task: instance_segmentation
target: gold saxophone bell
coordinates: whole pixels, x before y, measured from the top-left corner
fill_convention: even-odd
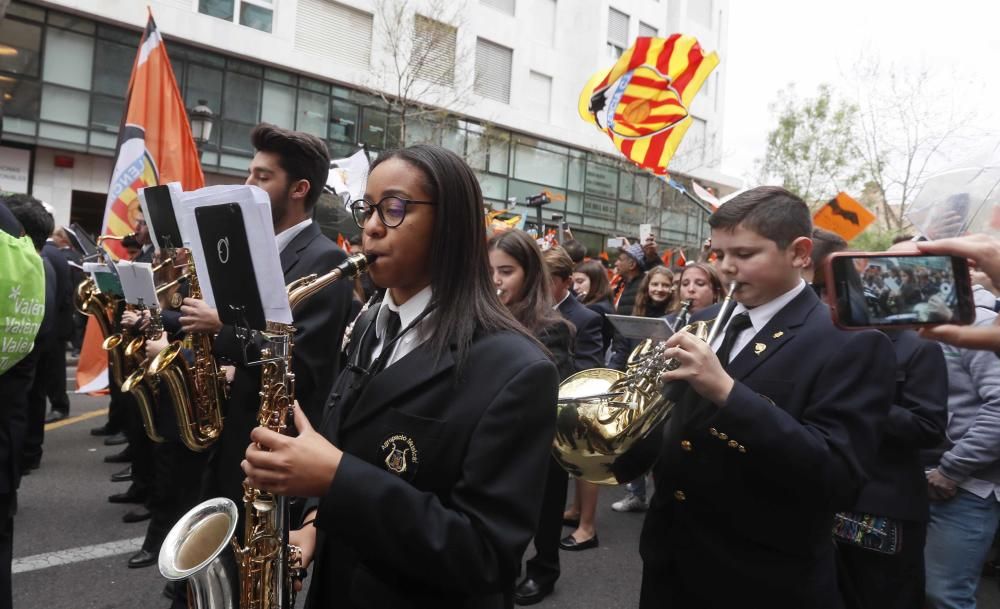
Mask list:
[[[666,420],[684,394],[686,383],[664,385],[659,378],[663,372],[679,367],[677,360],[665,358],[666,342],[646,339],[635,348],[629,358],[627,372],[603,368],[585,370],[572,375],[560,384],[555,438],[553,445],[553,456],[565,470],[576,477],[595,484],[614,485],[622,483],[615,475],[619,459]],[[677,331],[691,333],[700,339],[710,343],[731,312],[731,296],[727,296],[715,320],[693,322]]]
[[[120,333],[116,333],[108,336],[103,340],[101,345],[102,349],[106,351],[110,351],[118,347],[124,341],[124,336]]]
[[[145,336],[140,336],[132,339],[125,348],[125,354],[129,357],[142,356],[141,350],[144,349],[146,340]]]

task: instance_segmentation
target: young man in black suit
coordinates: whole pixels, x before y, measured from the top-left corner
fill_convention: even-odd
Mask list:
[[[256,152],[250,166],[246,184],[260,187],[269,194],[277,245],[286,284],[311,274],[323,275],[346,259],[346,254],[324,235],[312,216],[329,171],[329,158],[325,144],[318,138],[306,133],[289,131],[269,124],[259,124],[250,135]],[[250,432],[257,424],[261,367],[247,365],[244,358],[244,345],[236,336],[235,327],[222,325],[216,312],[203,301],[187,298],[182,307],[181,325],[185,331],[217,333],[214,348],[217,357],[235,366],[235,374],[231,384],[224,429],[211,460],[205,489],[207,497],[223,495],[242,505],[242,482],[244,477],[240,467]],[[293,320],[295,326],[292,370],[295,375],[295,392],[297,400],[314,425],[318,425],[323,403],[333,380],[339,372],[338,353],[351,305],[351,282],[335,282],[316,293],[295,310]]]
[[[656,490],[639,543],[644,564],[640,607],[745,607],[841,609],[831,532],[834,512],[852,507],[866,476],[862,466],[874,457],[892,394],[895,368],[891,342],[879,331],[843,332],[833,326],[829,311],[801,278],[801,271],[810,261],[812,221],[804,201],[779,187],[757,187],[724,204],[709,220],[719,269],[727,280],[739,282],[734,293],[737,304],[724,332],[710,345],[685,332],[669,339],[666,357],[677,359],[681,366],[663,375],[667,392],[690,386],[672,413],[653,472]],[[715,307],[696,316],[706,320],[718,313]]]

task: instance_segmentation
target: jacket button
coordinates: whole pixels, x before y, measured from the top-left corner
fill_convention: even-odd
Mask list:
[[[727,444],[730,448],[736,448],[740,445],[734,440],[729,440]]]
[[[717,430],[713,427],[714,428],[710,428],[709,431],[710,435],[714,436],[718,436],[719,435]]]
[[[693,450],[693,446],[691,442],[687,440],[684,440],[680,442],[681,449],[689,452]]]
[[[682,502],[686,500],[686,496],[684,492],[681,490],[675,490],[674,495],[674,497],[677,501]]]
[[[728,435],[724,433],[719,433],[718,436],[719,439],[724,441],[728,440]]]

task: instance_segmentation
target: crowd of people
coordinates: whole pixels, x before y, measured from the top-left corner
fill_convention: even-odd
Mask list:
[[[125,447],[107,460],[128,465],[113,478],[131,485],[108,501],[137,505],[123,519],[149,521],[144,544],[126,563],[136,569],[154,564],[169,529],[191,506],[220,495],[242,505],[246,486],[294,498],[290,537],[313,576],[305,607],[506,607],[539,603],[553,591],[560,574],[560,553],[598,548],[598,509],[599,485],[577,478],[568,504],[570,477],[552,454],[559,383],[581,371],[607,367],[626,373],[643,340],[616,331],[609,314],[661,319],[676,331],[666,342],[663,384],[689,389],[619,479],[624,487],[612,510],[646,513],[638,551],[643,561],[640,607],[959,608],[975,607],[975,591],[1000,523],[1000,331],[993,284],[975,286],[976,318],[974,325],[848,332],[835,327],[823,299],[825,259],[849,246],[838,236],[813,228],[806,203],[780,187],[755,187],[724,204],[709,219],[711,242],[696,262],[666,267],[653,240],[623,245],[611,270],[568,233],[554,246],[516,229],[486,235],[482,196],[475,174],[461,158],[439,146],[419,145],[382,154],[372,165],[364,196],[349,205],[371,265],[367,277],[327,284],[293,310],[294,433],[286,435],[257,426],[263,380],[244,330],[227,323],[182,280],[176,306],[160,312],[161,333],[150,312],[118,306],[113,323],[126,335],[147,337],[139,358],[149,360],[185,336],[206,337],[226,384],[221,435],[201,451],[190,447],[169,391],[153,392],[154,417],[143,417],[142,397],[111,381],[109,420],[93,432]],[[15,399],[5,414],[6,464],[0,479],[0,507],[12,515],[19,478],[40,466],[43,423],[67,417],[65,356],[80,343],[72,302],[81,261],[41,203],[28,197],[6,197],[0,208],[0,227],[13,238],[28,236],[42,261],[46,308],[30,353],[0,376],[0,392]],[[284,282],[326,273],[347,255],[322,233],[312,214],[330,166],[326,146],[313,136],[262,123],[251,134],[255,153],[246,182],[268,193]],[[914,291],[940,292],[947,279],[936,270],[868,268],[864,286],[887,311]],[[935,242],[905,242],[899,246],[970,258],[982,283],[1000,282],[1000,242],[979,235]],[[125,247],[136,261],[162,262],[169,252],[154,250],[141,214]],[[6,519],[0,556],[7,564],[1,595],[9,607],[12,519]],[[690,322],[718,318],[718,334],[710,344],[683,330]],[[164,589],[175,607],[188,606],[186,585],[172,582]]]

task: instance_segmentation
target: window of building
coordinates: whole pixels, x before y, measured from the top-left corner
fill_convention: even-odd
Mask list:
[[[270,33],[272,29],[273,13],[274,9],[272,0],[198,0],[198,9],[201,13]]]
[[[358,118],[358,108],[356,104],[336,99],[331,100],[331,120],[329,137],[334,140],[355,144],[357,141],[356,130]]]
[[[692,20],[706,27],[712,28],[713,6],[713,0],[687,0],[687,17]]]
[[[609,8],[608,33],[608,50],[611,56],[615,59],[621,57],[628,45],[629,21],[629,15],[613,8]]]
[[[450,25],[417,14],[414,19],[413,45],[410,59],[410,63],[418,77],[437,84],[451,86],[454,81],[457,29]]]
[[[515,9],[515,0],[481,0],[482,4],[490,7],[509,15],[514,15]]]
[[[474,91],[480,95],[504,103],[509,103],[512,66],[512,50],[479,37],[477,41]]]
[[[359,68],[366,69],[370,67],[373,23],[373,15],[346,5],[326,0],[299,0],[297,13],[294,45],[296,49],[327,58],[337,63]]]
[[[299,92],[298,105],[295,125],[297,130],[310,133],[322,139],[327,139],[327,128],[329,121],[329,104],[327,95],[304,90]]]
[[[261,121],[279,125],[291,125],[295,123],[296,103],[296,91],[294,87],[268,81],[264,81],[261,108]]]
[[[0,22],[0,67],[0,71],[37,77],[39,73],[39,64],[41,41],[41,26],[7,19]]]
[[[520,142],[515,145],[514,166],[514,177],[519,179],[564,189],[566,183],[568,164],[568,157],[563,154],[558,154],[530,146]]]
[[[639,25],[638,34],[641,37],[658,37],[658,31],[656,27],[650,25],[640,21]]]
[[[543,121],[548,122],[550,118],[551,99],[552,87],[552,78],[534,71],[529,71],[529,86],[527,98],[528,114],[533,117]]]

